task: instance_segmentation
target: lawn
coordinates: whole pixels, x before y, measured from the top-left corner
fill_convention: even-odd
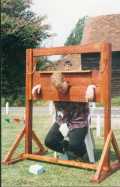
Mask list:
[[[19,162],[15,164],[7,166],[6,165],[2,165],[2,187],[26,187],[57,186],[120,186],[120,171],[118,171],[102,182],[103,183],[98,184],[94,184],[90,183],[90,179],[92,175],[93,176],[95,172],[93,171],[71,167],[56,165],[40,162],[26,160],[26,161]],[[17,124],[12,121],[12,118],[10,118],[10,122],[5,121],[5,116],[2,116],[2,158],[8,150],[10,146],[15,139],[16,135],[23,127],[23,123]],[[39,137],[43,140],[50,126],[51,122],[51,118],[49,114],[44,114],[38,115],[34,115],[33,123],[34,129]],[[33,175],[28,172],[30,166],[37,163],[45,167],[45,171],[43,174],[39,175]],[[100,137],[96,139],[96,136],[95,138],[96,148],[96,155],[97,159],[100,157],[101,151],[103,147],[103,137]],[[120,129],[115,129],[117,130],[114,130],[119,146],[120,144]],[[22,152],[24,149],[23,147],[24,143],[22,141],[18,149],[18,152]],[[113,151],[111,153],[112,160],[116,159],[115,158],[115,155]],[[93,129],[93,132],[95,136],[95,134],[95,129]],[[53,154],[52,150],[51,152],[50,150],[49,154]]]

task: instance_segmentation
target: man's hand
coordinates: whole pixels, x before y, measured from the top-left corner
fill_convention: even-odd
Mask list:
[[[67,137],[69,130],[69,129],[66,123],[62,123],[60,126],[59,130],[64,137]]]
[[[41,85],[39,83],[38,85],[34,86],[32,90],[32,95],[35,97],[39,96],[41,91]]]
[[[96,86],[94,85],[89,85],[87,88],[85,97],[86,99],[86,101],[90,102],[88,101],[93,101],[95,98],[95,90]]]

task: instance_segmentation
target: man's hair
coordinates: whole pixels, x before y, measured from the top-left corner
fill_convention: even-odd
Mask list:
[[[57,88],[60,88],[63,82],[63,77],[61,72],[54,72],[51,77],[51,81],[53,85]]]

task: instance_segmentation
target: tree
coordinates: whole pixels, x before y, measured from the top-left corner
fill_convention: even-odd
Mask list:
[[[18,98],[23,87],[24,87],[25,79],[25,52],[26,48],[33,48],[37,46],[39,43],[39,47],[42,44],[43,40],[49,37],[49,25],[44,23],[44,22],[46,18],[45,16],[36,16],[30,9],[30,5],[31,5],[30,1],[26,0],[1,0],[1,33],[2,55],[2,61],[1,65],[2,79],[1,84],[2,82],[2,95],[3,97],[12,98],[14,100]]]
[[[82,38],[84,26],[85,25],[85,21],[86,21],[88,17],[87,16],[83,16],[85,17],[80,18],[76,24],[74,29],[73,29],[71,33],[68,37],[65,43],[65,45],[73,45],[80,44]]]

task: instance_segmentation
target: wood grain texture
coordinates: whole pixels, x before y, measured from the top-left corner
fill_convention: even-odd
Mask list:
[[[26,159],[30,159],[34,160],[43,161],[55,164],[60,164],[70,166],[72,166],[80,168],[84,168],[89,169],[96,170],[96,164],[94,164],[82,162],[71,160],[62,160],[57,158],[45,156],[38,155],[28,154],[24,154],[24,156],[22,156]]]
[[[104,107],[104,144],[105,144],[107,137],[111,129],[111,46],[110,44],[106,44],[102,43],[104,44],[101,47],[101,67],[100,71],[101,75],[101,97],[103,101]],[[110,167],[110,150],[109,150],[106,155],[104,166],[105,169],[109,171]]]
[[[40,150],[41,152],[45,152],[46,150],[41,142],[34,131],[32,131],[32,137],[35,142]]]
[[[33,75],[32,73],[29,73],[33,71],[33,50],[31,49],[27,49],[26,52],[26,102],[25,119],[25,152],[28,153],[32,153],[32,99],[31,101],[32,97],[32,89],[33,81],[32,83]]]
[[[16,139],[15,143],[13,145],[10,150],[5,157],[4,162],[7,163],[13,163],[20,160],[26,159],[30,159],[44,161],[55,164],[59,164],[89,169],[97,170],[95,175],[92,180],[98,182],[104,179],[111,174],[111,170],[116,170],[120,168],[120,151],[118,146],[114,135],[111,129],[111,45],[106,43],[98,43],[96,44],[90,44],[82,46],[78,45],[79,46],[72,46],[52,48],[44,49],[46,48],[36,49],[27,49],[26,54],[26,110],[25,127]],[[75,160],[61,160],[57,158],[49,157],[38,155],[40,153],[46,152],[46,150],[41,143],[41,142],[36,135],[34,131],[32,131],[32,101],[35,99],[53,100],[60,101],[74,101],[85,102],[85,94],[87,87],[92,84],[96,85],[96,90],[95,101],[103,104],[104,108],[104,148],[98,166],[95,164],[73,161]],[[70,72],[62,71],[64,81],[68,82],[70,86],[68,91],[66,95],[61,95],[56,88],[52,85],[51,80],[51,76],[53,72],[50,71],[38,72],[35,70],[35,62],[33,57],[52,55],[59,55],[87,53],[92,53],[95,52],[99,52],[101,57],[100,64],[100,71],[68,71]],[[18,158],[14,160],[10,160],[13,154],[24,134],[25,132],[25,152]],[[111,142],[118,158],[119,162],[115,164],[110,167],[110,146]],[[35,98],[32,97],[32,88],[37,84],[41,84],[41,93],[39,97]],[[40,149],[40,152],[36,154],[32,153],[32,137]]]
[[[17,136],[15,141],[11,147],[10,148],[7,154],[6,154],[4,159],[3,162],[6,163],[9,161],[10,161],[10,160],[18,146],[25,133],[25,128],[23,129],[22,130]]]
[[[119,147],[114,134],[113,132],[112,140],[112,144],[118,158],[118,159],[120,163],[120,147]]]
[[[42,99],[46,100],[67,101],[79,101],[83,102],[87,101],[85,99],[86,88],[87,90],[88,85],[92,84],[96,85],[96,101],[100,101],[100,91],[99,78],[99,74],[97,71],[77,72],[77,74],[74,70],[74,72],[62,72],[64,79],[70,85],[68,93],[65,95],[60,94],[56,88],[52,85],[51,78],[53,72],[49,72],[43,73],[36,72],[34,73],[33,82],[33,86],[35,86],[37,84],[41,84],[41,93],[39,97],[32,99]]]
[[[95,180],[98,180],[102,171],[104,167],[105,165],[106,167],[105,163],[106,155],[108,155],[109,150],[112,138],[112,130],[111,130],[108,135],[105,143],[101,157],[98,165],[97,170],[94,177]],[[107,167],[107,171],[109,171],[111,171],[110,170],[110,166],[109,169],[109,170],[108,169]],[[104,169],[106,170],[106,168]]]
[[[69,46],[65,47],[61,47],[45,48],[37,48],[33,50],[33,55],[34,57],[43,56],[58,55],[76,54],[85,53],[90,53],[99,52],[101,51],[101,47],[102,43],[95,43],[93,44],[81,45]]]

